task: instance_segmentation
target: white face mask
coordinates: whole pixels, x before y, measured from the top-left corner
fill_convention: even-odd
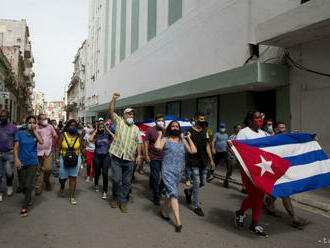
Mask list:
[[[43,120],[42,123],[43,127],[44,126],[48,125],[48,120]]]
[[[161,128],[165,127],[165,122],[161,121],[157,121],[156,124],[158,127],[163,127]]]
[[[134,122],[134,118],[127,118],[126,120],[127,124],[133,124]]]
[[[225,132],[227,130],[224,128],[220,128],[220,130],[219,128],[220,132]]]

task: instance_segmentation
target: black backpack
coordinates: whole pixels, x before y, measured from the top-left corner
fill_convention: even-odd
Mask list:
[[[68,146],[68,148],[64,157],[63,156],[64,166],[67,167],[73,167],[77,166],[78,160],[78,156],[74,150],[74,148],[75,144],[79,137],[80,136],[77,136],[72,146],[70,148],[70,146],[65,134],[63,134],[66,142]]]

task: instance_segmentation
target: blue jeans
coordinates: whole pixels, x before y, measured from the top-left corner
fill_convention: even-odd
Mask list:
[[[134,166],[134,162],[132,161],[124,160],[119,158],[115,156],[112,156],[112,189],[113,199],[118,200],[120,204],[124,205],[126,204],[128,200],[128,196],[130,188],[133,170]]]
[[[99,154],[95,153],[93,160],[95,168],[95,180],[94,182],[96,187],[98,184],[100,175],[102,169],[103,185],[103,192],[106,193],[108,192],[108,172],[110,165],[111,167],[111,162],[109,153],[107,154]]]
[[[187,182],[188,180],[191,181],[192,179],[192,172],[191,165],[188,163],[186,163],[185,166],[185,177]]]
[[[150,181],[153,194],[154,199],[155,198],[158,198],[164,187],[163,183],[162,182],[161,177],[162,161],[160,160],[151,160],[150,165]]]
[[[191,167],[192,171],[192,177],[193,185],[190,189],[190,193],[194,194],[193,195],[193,203],[194,207],[198,207],[200,206],[199,199],[199,188],[204,186],[206,181],[207,173],[207,167],[200,168],[198,167]]]
[[[56,158],[55,160],[56,155],[56,151],[55,148],[52,148],[52,172],[54,175],[59,173],[58,170],[58,168],[56,164]]]
[[[12,151],[8,151],[10,152],[0,152],[0,195],[2,195],[3,194],[2,183],[3,172],[5,172],[6,178],[6,184],[7,186],[11,186],[13,185],[14,171],[14,156]]]

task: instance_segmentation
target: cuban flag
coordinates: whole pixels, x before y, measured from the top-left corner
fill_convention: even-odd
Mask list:
[[[145,140],[145,134],[147,130],[151,127],[155,126],[155,122],[154,118],[140,122],[135,122],[135,124],[140,130],[140,131],[143,141]],[[165,126],[167,126],[171,121],[176,120],[180,125],[183,131],[185,131],[190,127],[192,126],[189,120],[178,118],[171,116],[166,116],[164,117],[165,121]]]
[[[304,133],[297,133],[293,134],[282,134],[249,140],[238,140],[232,141],[232,149],[240,163],[242,168],[254,184],[266,193],[275,197],[283,197],[302,192],[322,188],[330,185],[330,160],[319,144],[315,139],[315,135]]]

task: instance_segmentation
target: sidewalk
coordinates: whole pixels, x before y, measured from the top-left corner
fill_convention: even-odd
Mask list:
[[[301,204],[320,210],[325,213],[325,214],[330,215],[330,186],[328,187],[317,190],[309,191],[293,195],[291,197],[293,200]],[[240,187],[242,184],[241,180],[240,171],[237,165],[233,167],[232,179],[228,181],[230,181],[230,185],[236,185]],[[226,170],[223,166],[217,166],[215,173],[215,177],[222,179],[224,179]]]

